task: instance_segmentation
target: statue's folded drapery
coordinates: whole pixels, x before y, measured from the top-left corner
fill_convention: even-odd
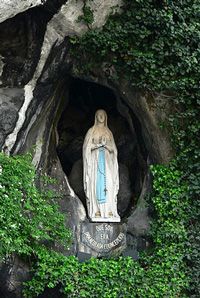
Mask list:
[[[119,188],[119,180],[117,156],[117,151],[113,136],[107,125],[107,116],[104,110],[98,110],[95,115],[95,123],[93,127],[89,129],[84,140],[83,151],[83,175],[84,189],[87,201],[88,215],[92,221],[98,221],[98,219],[102,218],[109,221],[121,221],[117,212],[117,195]],[[104,113],[104,120],[102,125],[98,125],[98,113]]]

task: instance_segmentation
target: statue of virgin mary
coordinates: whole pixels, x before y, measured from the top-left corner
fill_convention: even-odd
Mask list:
[[[88,131],[85,137],[83,148],[83,179],[84,189],[86,196],[89,219],[94,222],[120,222],[120,218],[117,211],[117,196],[119,188],[119,178],[117,156],[117,150],[112,133],[107,125],[107,113],[103,110],[97,110],[95,116],[95,123]]]

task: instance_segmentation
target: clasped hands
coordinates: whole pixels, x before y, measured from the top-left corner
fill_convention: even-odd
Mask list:
[[[106,138],[104,137],[100,137],[99,139],[99,143],[95,144],[95,146],[91,149],[94,150],[102,147],[105,148],[110,152],[112,152],[113,151],[110,145],[109,147],[106,143]]]

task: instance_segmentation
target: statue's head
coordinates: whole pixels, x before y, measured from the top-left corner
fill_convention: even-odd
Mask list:
[[[96,111],[95,116],[95,125],[97,125],[99,123],[104,123],[104,126],[107,126],[107,116],[106,112],[102,109],[100,109]]]

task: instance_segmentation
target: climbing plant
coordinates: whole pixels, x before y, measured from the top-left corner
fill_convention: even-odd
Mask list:
[[[172,140],[176,154],[175,170],[182,171],[184,179],[188,184],[187,196],[189,201],[188,207],[185,211],[188,216],[188,221],[184,223],[188,237],[181,243],[185,248],[185,263],[189,280],[188,295],[195,297],[200,297],[200,278],[199,274],[200,260],[199,210],[200,176],[200,153],[198,136],[200,127],[199,116],[200,94],[199,82],[200,64],[200,51],[199,47],[200,41],[200,4],[198,0],[167,1],[137,0],[125,0],[122,13],[110,17],[102,30],[97,29],[88,31],[82,38],[71,37],[71,55],[77,61],[81,58],[81,65],[76,62],[77,71],[86,74],[95,68],[106,67],[116,70],[107,74],[114,80],[126,79],[132,85],[144,91],[152,93],[161,91],[171,95],[169,99],[171,103],[172,112],[166,125],[171,132]]]
[[[151,170],[154,176],[153,192],[149,202],[154,204],[155,220],[152,224],[151,235],[154,242],[154,249],[145,253],[137,262],[130,258],[122,258],[107,260],[92,259],[81,264],[75,256],[67,257],[51,249],[53,243],[64,245],[69,244],[70,232],[64,226],[63,217],[59,212],[55,193],[47,189],[39,190],[35,187],[36,173],[31,161],[32,157],[28,154],[21,156],[9,157],[1,152],[0,157],[0,194],[1,248],[1,258],[4,262],[13,253],[24,259],[28,258],[32,276],[31,280],[25,283],[23,297],[37,297],[47,288],[51,289],[58,286],[65,297],[108,297],[112,298],[125,297],[186,297],[185,290],[188,284],[187,272],[184,261],[186,250],[184,244],[188,235],[185,227],[188,220],[189,201],[187,195],[189,189],[182,172],[178,171],[173,163],[169,166],[153,166]],[[43,180],[44,186],[54,182],[46,176]]]
[[[89,5],[88,6],[85,0],[84,0],[82,12],[83,12],[83,14],[79,16],[77,21],[80,21],[78,22],[83,21],[88,27],[89,28],[91,27],[89,26],[93,23],[94,19],[93,12]]]
[[[181,172],[175,169],[172,163],[170,167],[162,166],[156,166],[152,167],[152,171],[155,178],[153,187],[152,200],[154,204],[156,218],[152,225],[151,233],[155,248],[141,256],[139,260],[135,262],[132,258],[104,259],[92,259],[86,262],[79,262],[77,258],[73,257],[66,257],[57,253],[41,250],[38,255],[39,262],[34,265],[33,277],[31,281],[27,282],[24,292],[25,297],[34,297],[43,292],[45,288],[52,288],[59,286],[65,297],[96,297],[109,298],[128,297],[132,298],[137,297],[186,297],[185,289],[188,285],[187,271],[185,266],[184,259],[186,250],[184,244],[187,238],[187,231],[185,225],[188,220],[187,210],[189,205],[189,201],[187,195],[188,188],[187,184],[184,180]]]
[[[31,154],[21,155],[10,157],[0,152],[0,244],[0,254],[1,262],[7,260],[11,255],[16,254],[24,258],[29,257],[29,260],[35,260],[35,257],[42,248],[44,249],[56,243],[63,247],[68,247],[71,237],[71,232],[65,228],[64,220],[64,216],[60,213],[58,203],[58,198],[54,192],[46,188],[49,183],[55,183],[54,181],[46,176],[44,176],[43,183],[43,189],[39,190],[36,186],[36,171],[31,163],[32,158]]]

